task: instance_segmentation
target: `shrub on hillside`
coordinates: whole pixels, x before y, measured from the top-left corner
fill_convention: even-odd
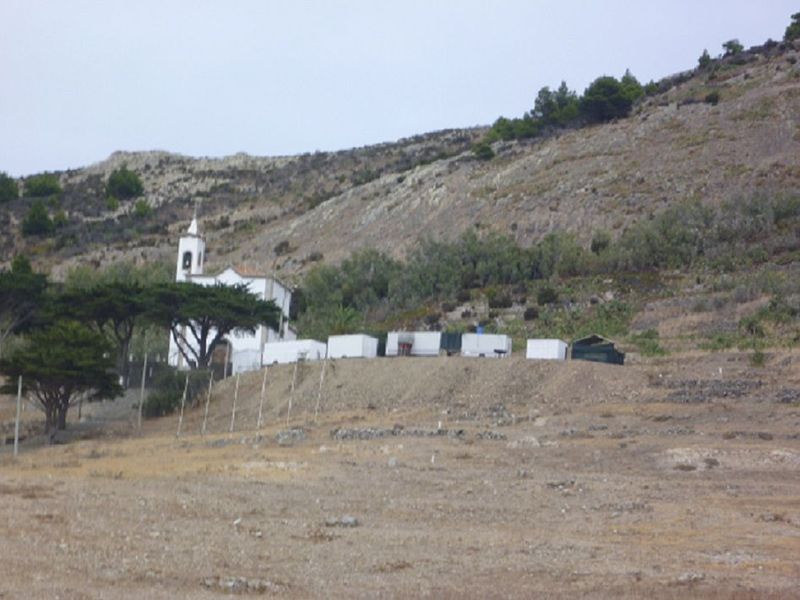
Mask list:
[[[15,179],[4,172],[0,172],[0,204],[10,201],[19,197],[19,190]]]
[[[45,174],[35,175],[28,178],[24,181],[24,197],[34,197],[36,198],[52,196],[61,193],[62,189],[58,179],[54,174],[44,173]]]
[[[144,191],[143,185],[138,175],[134,172],[129,170],[123,165],[122,167],[113,171],[109,177],[105,189],[105,194],[107,198],[115,198],[123,200],[131,199],[142,195]]]
[[[54,225],[44,204],[40,199],[33,202],[33,203],[22,223],[22,231],[23,235],[45,235],[50,233],[54,230]]]
[[[207,390],[209,378],[209,372],[205,370],[181,371],[171,368],[162,370],[157,374],[150,392],[142,407],[143,415],[148,418],[161,417],[172,413],[180,407],[187,376],[189,376],[186,399],[186,405],[189,406]]]

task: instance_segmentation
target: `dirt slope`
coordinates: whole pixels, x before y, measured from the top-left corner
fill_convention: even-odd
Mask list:
[[[187,412],[181,437],[176,439],[177,415],[148,423],[143,433],[120,438],[98,437],[51,448],[25,447],[19,462],[0,454],[0,536],[5,557],[0,566],[0,596],[11,598],[218,598],[230,592],[291,598],[360,597],[780,598],[792,596],[800,581],[800,483],[795,475],[800,464],[799,412],[800,357],[793,353],[775,357],[770,370],[752,369],[743,355],[669,358],[657,363],[616,367],[584,363],[536,364],[517,359],[405,359],[337,362],[327,373],[318,422],[313,419],[320,365],[305,365],[297,377],[290,428],[285,427],[293,367],[269,369],[265,427],[255,432],[261,377],[256,373],[241,378],[234,434],[229,433],[235,379],[220,384],[212,397],[208,435],[199,436],[203,404]]]

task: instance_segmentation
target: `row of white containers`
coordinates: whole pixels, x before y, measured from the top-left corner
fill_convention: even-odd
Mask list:
[[[373,358],[377,356],[378,342],[376,338],[361,334],[330,336],[327,344],[314,340],[298,340],[268,343],[264,346],[263,357],[263,364],[281,364],[292,363],[298,360],[320,360],[326,358]],[[386,356],[399,356],[400,343],[407,343],[411,345],[410,356],[436,356],[440,355],[441,332],[390,332],[387,337]],[[471,357],[493,357],[502,358],[511,355],[512,341],[509,336],[496,334],[462,334],[461,355]],[[533,339],[527,341],[526,358],[535,359],[566,360],[568,345],[564,341],[556,339]]]

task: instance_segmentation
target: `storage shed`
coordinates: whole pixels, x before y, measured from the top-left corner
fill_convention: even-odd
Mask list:
[[[264,347],[262,363],[268,365],[277,363],[282,364],[294,363],[300,360],[320,360],[325,358],[327,349],[326,344],[315,340],[307,339],[300,340],[276,342],[267,343]]]
[[[387,337],[386,350],[386,356],[410,355],[411,356],[438,356],[440,351],[441,336],[441,332],[390,332]]]
[[[462,343],[461,352],[462,356],[479,357],[495,357],[502,358],[510,355],[512,350],[512,341],[510,337],[506,335],[494,334],[487,334],[470,333],[462,335]]]
[[[592,335],[573,341],[571,355],[573,359],[580,360],[584,360],[622,365],[624,362],[625,355],[616,349],[613,341],[607,339],[597,334]]]
[[[567,356],[568,344],[560,339],[528,339],[526,347],[526,359],[551,360],[566,360]]]
[[[327,357],[332,359],[345,358],[373,358],[377,356],[378,350],[378,339],[362,334],[354,334],[352,335],[343,335],[331,336],[328,338],[327,351]]]

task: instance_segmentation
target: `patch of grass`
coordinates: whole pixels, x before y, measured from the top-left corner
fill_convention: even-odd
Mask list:
[[[642,356],[653,357],[666,355],[667,351],[659,344],[659,332],[655,329],[650,329],[634,334],[629,337],[629,341],[637,347]]]

